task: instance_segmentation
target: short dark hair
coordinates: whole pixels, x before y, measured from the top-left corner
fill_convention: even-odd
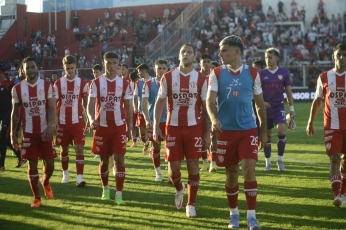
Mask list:
[[[195,51],[197,51],[196,48],[196,47],[189,43],[184,43],[181,47],[179,51],[180,51],[182,47],[187,46],[189,46],[193,48],[193,52],[195,56],[197,52]]]
[[[338,43],[333,49],[333,53],[338,50],[340,50],[345,51],[346,49],[346,44],[344,43]]]
[[[235,35],[230,35],[232,36],[228,36],[221,40],[221,43],[220,41],[219,46],[226,45],[233,46],[237,47],[241,49],[241,52],[243,52],[244,48],[244,44],[240,37]]]
[[[101,65],[99,64],[95,64],[92,68],[92,70],[100,70],[102,72],[103,69]]]
[[[62,61],[64,65],[67,64],[76,64],[76,60],[74,56],[70,55],[66,55],[63,59]]]
[[[138,74],[135,70],[134,72],[131,72],[129,76],[132,82],[136,81],[138,78]]]
[[[126,67],[126,69],[128,69],[128,65],[126,64],[121,64],[121,67]]]
[[[155,66],[159,66],[157,65],[162,64],[168,65],[168,61],[164,59],[157,59],[155,62]]]
[[[140,64],[139,66],[136,67],[137,72],[139,70],[147,70],[145,71],[149,72],[149,66],[147,64],[143,63],[144,64]]]
[[[204,59],[211,59],[211,56],[207,54],[205,54],[201,56],[200,61],[202,61]]]
[[[267,53],[272,54],[273,54],[278,57],[280,57],[280,52],[277,48],[271,47],[272,48],[268,48],[265,52],[267,55]]]
[[[210,63],[216,67],[220,66],[218,65],[220,64],[216,61],[213,61]]]
[[[105,60],[109,58],[114,58],[118,59],[118,56],[115,52],[109,51],[105,53],[103,59]]]
[[[36,65],[36,62],[34,58],[29,56],[29,57],[24,58],[22,62],[22,64],[26,64],[27,62],[31,62],[31,61],[35,62]]]
[[[262,60],[256,60],[252,62],[252,65],[255,65],[260,67],[260,69],[264,69],[265,67],[265,62]]]

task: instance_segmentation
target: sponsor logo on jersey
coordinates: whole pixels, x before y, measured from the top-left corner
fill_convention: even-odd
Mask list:
[[[174,141],[176,138],[177,137],[167,137],[167,141]]]
[[[327,130],[324,132],[327,136],[327,134],[330,134],[334,132],[334,130]]]
[[[175,142],[166,142],[166,147],[171,147],[175,146]]]
[[[332,140],[333,136],[326,136],[325,138],[325,142],[326,141]]]
[[[227,146],[225,145],[227,145],[227,141],[217,141],[217,145]]]
[[[226,149],[217,149],[217,153],[220,154],[226,154]]]

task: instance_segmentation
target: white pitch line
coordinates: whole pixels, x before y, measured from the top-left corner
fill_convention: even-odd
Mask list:
[[[283,159],[290,161],[291,161],[304,164],[318,166],[328,167],[331,165],[327,164],[315,163],[303,161],[291,158],[288,158],[284,157]],[[262,151],[260,151],[258,152],[264,155],[264,152]],[[277,156],[273,156],[271,157],[277,158]]]

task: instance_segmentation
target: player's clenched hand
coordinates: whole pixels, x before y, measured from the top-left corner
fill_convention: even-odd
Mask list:
[[[295,115],[294,111],[290,111],[290,118],[293,120],[295,118],[296,114]]]
[[[94,120],[90,125],[91,129],[96,130],[99,128],[99,124],[97,120]]]
[[[155,126],[153,132],[153,137],[154,141],[159,142],[159,138],[160,136],[163,140],[163,135],[160,128],[158,127],[160,126]]]
[[[55,123],[54,125],[48,125],[43,132],[41,138],[42,136],[42,141],[46,142],[50,140],[52,137],[52,133],[55,129],[56,127]]]
[[[153,122],[149,120],[150,121],[146,121],[146,128],[149,130],[147,131],[151,131],[152,133],[153,129]]]
[[[267,109],[271,108],[271,106],[268,102],[264,102],[265,109]]]
[[[259,141],[258,139],[259,143],[259,149],[261,150],[266,144],[268,140],[267,139],[267,132],[263,131],[263,132],[261,131],[260,135],[258,137]]]
[[[314,127],[312,123],[308,123],[306,130],[307,134],[307,135],[311,137],[314,133]]]
[[[221,127],[221,123],[218,119],[217,121],[214,122],[213,120],[211,130],[214,134],[216,132],[220,132],[222,131]]]
[[[18,140],[16,136],[15,135],[11,135],[11,143],[14,149],[17,151],[19,147],[18,142]]]
[[[89,120],[87,120],[85,128],[86,131],[90,132],[91,130],[91,128]]]

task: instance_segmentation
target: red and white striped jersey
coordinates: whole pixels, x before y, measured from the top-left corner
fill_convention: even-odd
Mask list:
[[[132,100],[132,91],[130,85],[128,81],[117,76],[112,80],[108,79],[104,74],[102,76],[94,80],[91,87],[91,92],[89,96],[90,97],[96,98],[96,103],[95,118],[99,123],[99,125],[104,127],[115,126],[120,126],[125,124],[125,115],[123,105],[124,99]]]
[[[88,96],[88,86],[86,82],[82,79],[77,76],[72,80],[67,79],[66,76],[60,78],[56,81],[54,85],[56,94],[57,104],[57,108],[58,122],[59,124],[70,125],[75,124],[80,122],[84,122],[82,102],[83,97]]]
[[[35,84],[30,84],[25,80],[22,81],[15,86],[12,91],[13,103],[20,103],[20,108],[23,124],[22,123],[23,132],[27,133],[36,134],[40,134],[44,131],[47,126],[48,122],[48,113],[49,115],[47,99],[54,98],[55,100],[55,93],[54,88],[50,82],[42,79],[38,78]]]
[[[346,80],[345,82],[346,76],[346,71],[340,74],[333,69],[325,72],[320,75],[317,82],[316,97],[325,98],[324,107],[324,129],[346,129]]]
[[[202,101],[206,101],[207,91],[207,78],[203,75],[194,69],[194,70],[187,74],[182,73],[178,67],[164,74],[161,80],[161,85],[158,94],[160,98],[168,98],[167,103],[167,125],[176,126],[192,126],[203,122]]]

